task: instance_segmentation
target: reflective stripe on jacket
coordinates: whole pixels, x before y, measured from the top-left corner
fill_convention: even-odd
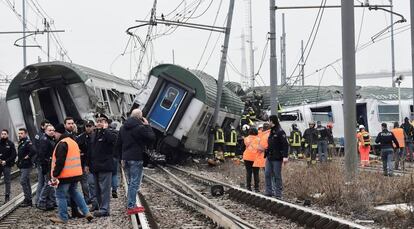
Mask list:
[[[82,171],[80,155],[80,150],[77,143],[72,139],[69,137],[62,139],[56,146],[53,152],[52,159],[51,170],[51,174],[53,174],[54,169],[56,165],[56,156],[55,156],[57,145],[61,142],[65,142],[68,146],[68,150],[65,161],[64,166],[60,174],[55,178],[69,178],[73,177],[80,176],[82,175]]]
[[[250,135],[245,138],[244,139],[244,143],[246,148],[243,154],[243,160],[248,161],[255,161],[258,153],[258,151],[260,139],[258,136],[252,135]]]
[[[237,142],[237,134],[235,130],[231,130],[230,135],[230,139],[227,139],[230,141],[226,141],[226,145],[231,146],[236,146]]]
[[[222,143],[226,142],[224,140],[224,133],[222,129],[221,128],[217,128],[219,129],[216,129],[214,142],[217,143]]]

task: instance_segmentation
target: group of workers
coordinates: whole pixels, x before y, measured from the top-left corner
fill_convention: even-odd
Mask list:
[[[21,170],[20,183],[23,189],[25,199],[21,206],[26,207],[33,206],[30,176],[33,166],[37,167],[38,183],[35,200],[35,206],[39,209],[46,211],[53,210],[57,207],[58,215],[49,219],[55,223],[66,223],[69,218],[67,207],[71,207],[72,218],[86,218],[89,222],[95,217],[104,217],[110,215],[110,205],[111,193],[113,198],[118,198],[117,190],[118,184],[118,167],[121,160],[129,180],[126,214],[130,215],[145,211],[142,206],[136,206],[136,195],[139,189],[143,174],[143,155],[146,147],[152,144],[155,139],[155,135],[147,120],[142,116],[142,112],[138,109],[134,109],[118,131],[109,118],[104,114],[99,113],[95,116],[96,122],[90,120],[84,122],[84,128],[77,128],[73,118],[69,117],[65,118],[63,124],[52,125],[49,121],[45,120],[41,122],[39,133],[31,140],[26,129],[21,127],[18,131],[19,143],[16,151],[14,143],[8,139],[8,130],[2,130],[0,144],[0,172],[4,175],[5,187],[5,201],[10,201],[10,174],[17,157],[17,167]],[[78,183],[81,184],[82,193],[78,191]],[[92,205],[88,209],[88,204]]]
[[[375,143],[379,145],[383,167],[384,176],[393,176],[393,169],[397,170],[400,169],[405,169],[405,160],[413,161],[413,145],[414,127],[410,122],[408,117],[405,117],[404,121],[400,126],[398,122],[394,122],[393,129],[389,131],[386,123],[381,123],[382,131],[376,136]],[[369,154],[372,149],[370,134],[366,129],[364,125],[360,125],[357,135],[358,143],[358,150],[360,154],[361,166],[365,166],[369,165]],[[394,165],[391,164],[394,159]]]

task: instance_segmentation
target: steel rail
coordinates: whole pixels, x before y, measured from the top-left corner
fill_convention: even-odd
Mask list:
[[[145,214],[145,212],[140,213],[131,215],[130,215],[132,227],[135,229],[141,228],[142,229],[149,229],[151,228],[149,223]],[[128,183],[126,178],[125,173],[122,167],[121,166],[121,171],[122,179],[125,190],[125,195],[127,198],[128,194]],[[140,199],[140,197],[137,193],[136,198],[136,203],[140,206],[142,206]],[[149,211],[149,209],[146,209],[146,211]]]
[[[176,176],[166,169],[159,166],[157,167],[166,173],[167,173],[169,177],[174,179],[180,186],[180,188],[184,189],[184,191],[193,196],[193,198],[199,201],[201,201],[208,206],[213,209],[214,209],[219,212],[233,221],[238,223],[246,228],[258,228],[230,212],[226,209],[213,203],[213,202],[191,187],[185,182]]]
[[[16,170],[12,172],[11,171],[10,177],[11,175],[11,179],[13,179],[19,176],[20,174],[20,170]],[[0,185],[4,184],[4,176],[1,176],[0,179]]]
[[[227,191],[230,197],[255,205],[257,207],[265,209],[277,214],[288,218],[293,221],[305,226],[316,228],[353,228],[362,229],[367,227],[355,223],[338,217],[332,216],[298,205],[281,200],[269,197],[240,188],[235,186],[200,175],[196,174],[174,166],[168,166],[168,167],[176,170],[198,179],[203,182],[213,184],[219,184],[229,189]]]
[[[188,206],[192,208],[198,212],[206,216],[222,227],[225,228],[229,228],[233,229],[238,228],[245,228],[238,224],[227,217],[224,216],[219,212],[200,202],[183,194],[176,190],[172,188],[167,186],[148,175],[144,175],[144,180],[149,182],[161,188],[169,191],[179,197],[181,201],[182,201]]]
[[[0,220],[4,219],[5,217],[19,207],[23,202],[25,198],[24,199],[24,194],[23,192],[21,193],[0,207]],[[36,190],[38,183],[36,183],[31,186],[32,194],[33,196],[36,191]]]

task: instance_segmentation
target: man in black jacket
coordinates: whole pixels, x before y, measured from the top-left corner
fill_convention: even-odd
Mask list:
[[[44,175],[43,177],[41,164],[38,154],[39,154],[40,142],[41,138],[44,136],[45,132],[45,126],[50,124],[49,120],[43,119],[40,124],[40,128],[37,134],[35,135],[33,143],[33,149],[35,152],[34,158],[35,167],[37,168],[38,184],[36,191],[35,199],[36,207],[40,198],[39,198],[41,191],[45,184]]]
[[[0,176],[2,173],[4,177],[5,189],[5,202],[8,202],[10,199],[10,194],[11,184],[10,186],[11,178],[11,167],[14,165],[16,157],[16,149],[14,143],[8,139],[8,134],[9,134],[8,130],[4,129],[3,129],[1,133],[0,146]]]
[[[85,169],[87,163],[88,147],[89,147],[91,134],[93,133],[93,129],[95,125],[93,121],[89,120],[85,125],[85,131],[76,137],[76,141],[78,144],[80,149],[81,161],[82,167],[84,172],[82,176],[82,178],[81,185],[84,197],[87,203],[90,204],[95,198],[95,193],[94,189],[95,189],[93,176],[90,172],[86,172]]]
[[[45,184],[41,190],[39,197],[36,201],[36,205],[38,209],[45,210],[53,210],[56,203],[55,191],[54,188],[48,185],[47,182],[49,179],[51,166],[52,156],[55,145],[54,137],[55,133],[55,129],[53,125],[47,124],[45,127],[45,134],[41,138],[38,146],[39,146],[37,153],[37,157],[39,164],[42,168],[41,173],[44,176]]]
[[[409,121],[409,117],[405,117],[404,122],[401,126],[403,129],[405,133],[405,139],[406,153],[407,151],[409,161],[413,161],[413,142],[414,128]]]
[[[27,130],[24,128],[20,128],[18,131],[19,142],[18,149],[18,158],[17,165],[21,172],[20,183],[22,187],[24,194],[24,198],[25,196],[24,202],[19,206],[25,207],[32,206],[32,193],[30,181],[30,177],[32,166],[32,159],[35,155],[35,151],[33,150],[33,146],[30,140],[27,135]]]
[[[96,210],[97,206],[99,211],[94,212],[94,216],[99,217],[109,216],[110,212],[111,181],[113,168],[113,154],[114,148],[117,138],[116,132],[109,128],[108,117],[103,114],[97,114],[97,128],[90,138],[90,144],[88,149],[87,166],[85,170],[93,173],[95,182],[95,187],[96,201],[92,210]]]
[[[286,137],[286,133],[284,131],[281,127],[277,116],[272,114],[269,118],[270,121],[271,129],[268,140],[268,148],[265,152],[266,163],[265,168],[265,195],[270,196],[274,195],[277,198],[282,198],[283,183],[282,180],[282,164],[287,163],[288,159],[288,150],[289,144]]]
[[[375,142],[380,144],[381,150],[381,155],[383,164],[384,176],[392,176],[392,156],[394,151],[393,148],[393,143],[395,144],[396,148],[399,148],[399,144],[397,140],[392,132],[388,131],[386,122],[381,124],[382,128],[382,132],[380,132],[376,138]]]
[[[136,207],[136,195],[139,190],[143,174],[143,156],[146,146],[151,145],[155,139],[155,135],[147,120],[142,115],[142,111],[138,109],[134,109],[129,117],[121,128],[119,134],[117,145],[117,149],[121,156],[121,159],[124,161],[126,173],[127,173],[129,182],[127,199],[127,214],[129,215],[144,211],[142,206]]]

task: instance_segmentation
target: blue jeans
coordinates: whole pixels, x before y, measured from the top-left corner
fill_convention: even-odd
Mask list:
[[[268,195],[273,195],[278,198],[281,198],[282,196],[283,187],[281,170],[282,168],[282,161],[271,161],[267,159],[266,158],[265,171],[265,194]]]
[[[115,158],[113,158],[114,170],[112,173],[112,179],[111,184],[112,188],[112,192],[116,192],[119,184],[118,177],[118,171],[119,163],[119,159]]]
[[[409,161],[413,161],[413,142],[409,140],[410,141],[406,141],[406,152],[408,155],[408,159]],[[404,160],[405,158],[407,156],[404,156]]]
[[[36,191],[35,200],[36,205],[38,205],[40,199],[40,195],[44,186],[45,186],[45,179],[43,174],[42,173],[42,169],[40,165],[37,165],[37,169],[38,185]]]
[[[20,183],[22,187],[24,193],[25,201],[31,202],[32,197],[32,193],[30,181],[31,168],[21,168],[20,170],[21,172]]]
[[[318,146],[319,161],[322,162],[327,161],[327,154],[328,144],[326,140],[320,140],[322,141],[318,141],[317,148]]]
[[[128,179],[128,185],[129,183],[128,189],[127,202],[128,200],[127,206],[128,208],[132,208],[136,207],[136,197],[137,193],[139,190],[141,183],[143,175],[143,161],[125,161],[125,168],[127,173]]]
[[[89,214],[89,210],[82,195],[77,189],[77,182],[73,182],[75,183],[59,184],[56,190],[56,197],[58,208],[58,214],[60,218],[61,219],[66,222],[67,222],[69,218],[67,210],[68,206],[68,202],[70,198],[72,198],[81,211],[83,215]]]
[[[392,165],[393,149],[391,148],[384,148],[386,149],[381,149],[381,159],[382,157],[383,167],[384,175],[392,175]]]

